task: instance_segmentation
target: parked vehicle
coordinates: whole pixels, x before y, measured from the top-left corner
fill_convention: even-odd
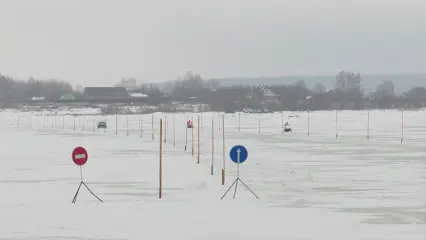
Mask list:
[[[97,125],[98,129],[107,129],[107,123],[102,121],[100,122],[98,122],[98,127]]]

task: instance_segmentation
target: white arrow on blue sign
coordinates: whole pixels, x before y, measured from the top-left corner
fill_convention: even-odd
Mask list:
[[[246,161],[248,157],[248,153],[247,149],[243,146],[239,145],[235,145],[230,151],[230,156],[231,160],[235,163],[240,164]]]

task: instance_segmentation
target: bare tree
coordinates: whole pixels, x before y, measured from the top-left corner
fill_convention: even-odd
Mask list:
[[[343,71],[340,71],[336,77],[335,92],[335,98],[339,99],[339,103],[343,108],[354,109],[361,109],[363,106],[363,100],[364,94],[362,90],[362,84],[361,86],[362,78],[359,73],[355,73]]]
[[[75,90],[76,92],[83,93],[84,89],[84,88],[81,84],[77,84]]]
[[[419,101],[426,101],[426,88],[424,87],[414,87],[407,92],[403,94],[405,99]]]
[[[336,82],[335,87],[338,90],[340,90],[347,93],[353,90],[361,90],[361,85],[362,79],[360,73],[355,73],[357,74],[350,72],[343,71],[339,72],[336,78]]]
[[[63,81],[59,81],[54,79],[46,80],[37,80],[32,77],[30,77],[27,81],[17,80],[0,74],[0,99],[7,100],[25,100],[30,99],[34,97],[43,97],[47,99],[60,99],[63,95],[73,93],[73,87],[68,83]]]
[[[395,89],[393,82],[388,80],[385,80],[378,86],[374,95],[374,98],[378,100],[389,100],[394,99],[396,98]]]
[[[119,87],[125,87],[127,89],[133,89],[137,87],[137,80],[133,77],[129,77],[127,78],[122,78],[118,84],[116,85]]]
[[[186,101],[192,97],[194,97],[204,102],[210,98],[211,89],[208,82],[205,82],[199,74],[195,74],[191,71],[186,73],[183,77],[178,79],[175,83],[171,95],[171,99],[179,101]]]

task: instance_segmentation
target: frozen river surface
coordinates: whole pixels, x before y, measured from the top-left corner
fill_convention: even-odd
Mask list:
[[[426,111],[385,111],[345,112],[316,112],[310,113],[302,112],[254,115],[226,114],[224,127],[221,119],[222,114],[204,112],[200,118],[200,164],[197,164],[198,144],[198,114],[157,114],[137,116],[69,116],[0,112],[0,211],[0,239],[176,239],[217,239],[224,240],[247,239],[270,239],[379,240],[426,240]],[[240,177],[261,199],[257,199],[239,184],[235,200],[230,192],[223,200],[219,199],[236,178],[237,168],[229,159],[229,149],[236,144],[245,146],[249,152],[248,160],[240,167]],[[71,161],[71,151],[78,146],[86,147],[90,158],[83,168],[83,178],[89,188],[105,202],[100,202],[83,188],[75,204],[70,203],[80,182],[80,169]],[[166,118],[163,139],[163,199],[158,199],[159,177],[159,118]],[[94,129],[97,122],[107,120],[108,131]],[[282,126],[287,120],[293,128],[293,133],[282,133]],[[195,126],[194,132],[185,128],[186,118],[193,119]],[[221,185],[221,172],[225,155],[226,184]],[[223,126],[225,130],[225,149],[223,149]],[[212,158],[214,174],[211,175]]]

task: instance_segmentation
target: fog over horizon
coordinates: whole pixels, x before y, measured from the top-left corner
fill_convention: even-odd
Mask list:
[[[173,80],[189,71],[197,72],[205,78],[221,78],[275,76],[314,76],[335,75],[342,70],[357,72],[363,74],[426,74],[426,0],[321,0],[317,1],[309,0],[228,0],[206,1],[184,0],[179,1],[165,0],[90,0],[57,1],[53,0],[0,0],[0,73],[21,79],[27,79],[31,76],[43,79],[53,78],[87,86],[110,86],[124,77],[134,77],[141,82],[163,82]]]

